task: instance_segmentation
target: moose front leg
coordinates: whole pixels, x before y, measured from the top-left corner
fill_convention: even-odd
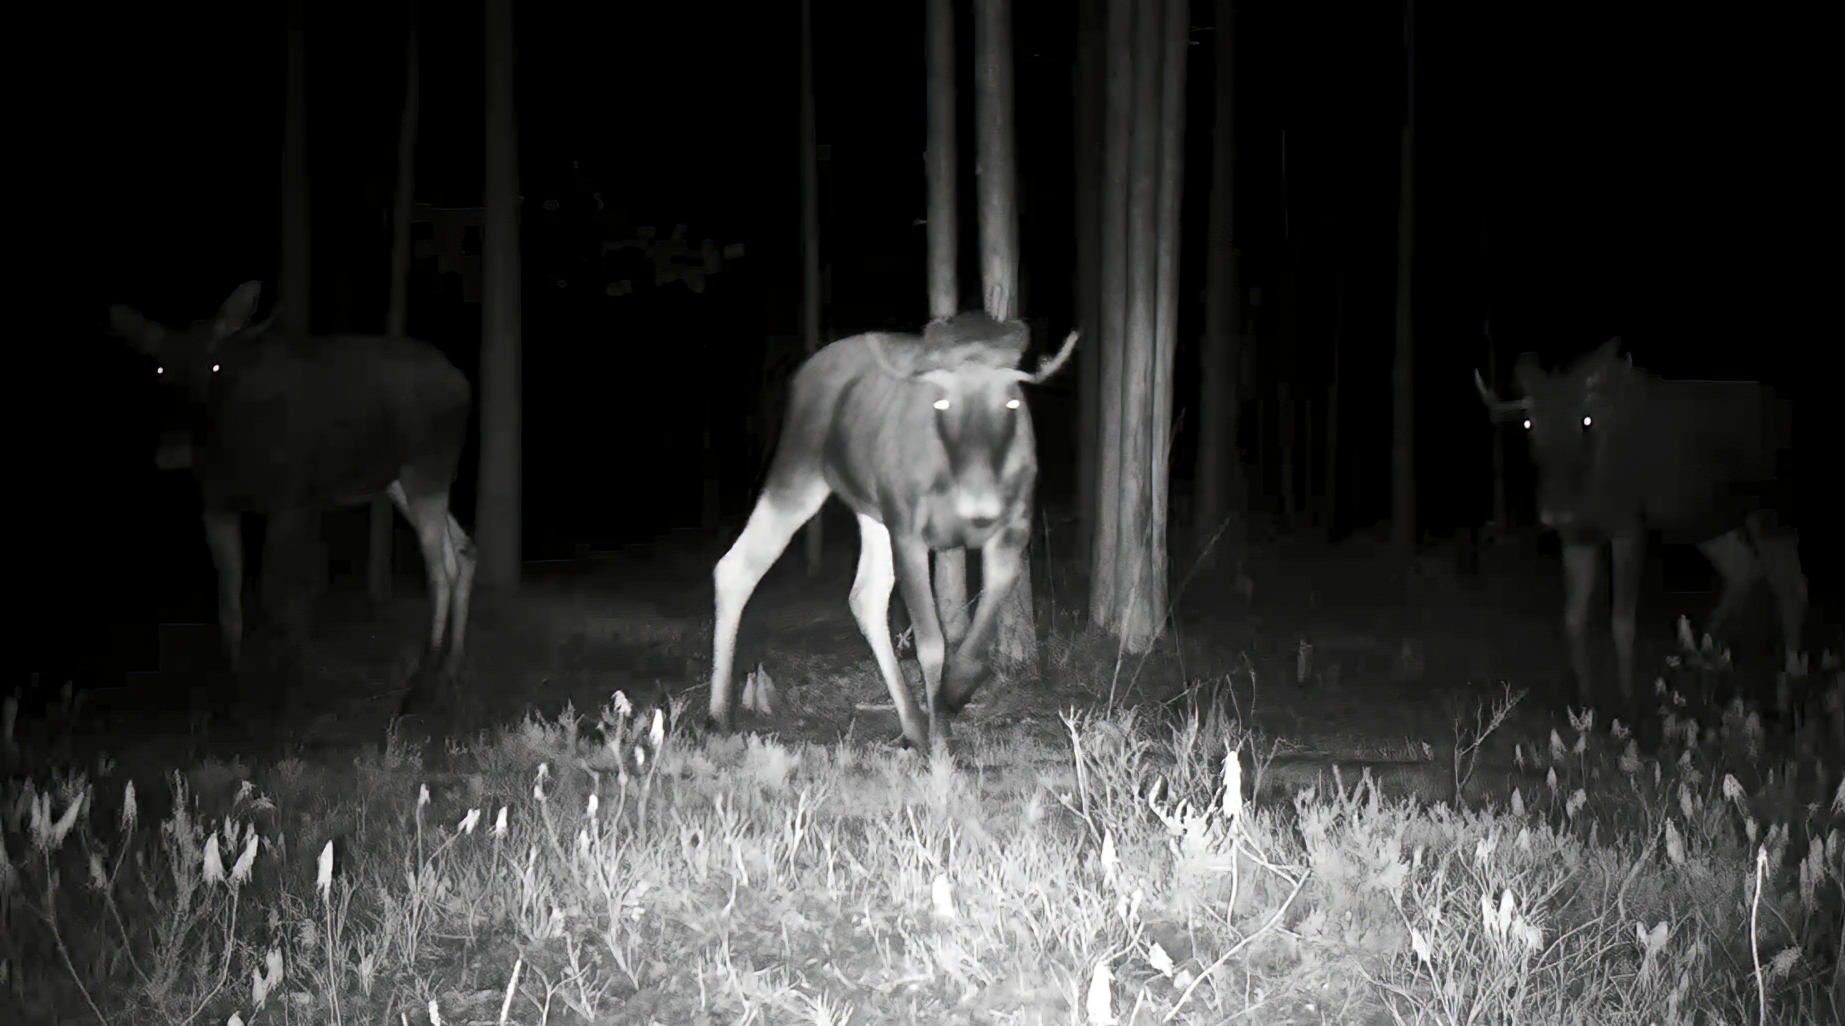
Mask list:
[[[931,736],[931,722],[925,719],[903,677],[891,638],[888,612],[890,595],[895,578],[902,577],[906,607],[918,609],[913,590],[913,569],[908,561],[900,571],[895,567],[891,535],[885,526],[869,515],[857,515],[861,537],[860,560],[850,596],[850,607],[874,654],[875,659],[899,716],[904,736],[918,751],[927,751]],[[927,689],[932,695],[940,678],[943,648],[939,628],[932,630],[933,615],[921,619],[912,612],[918,655]],[[927,549],[921,553],[925,598],[926,594]]]
[[[892,536],[896,565],[896,573],[910,617],[918,662],[923,676],[928,707],[928,732],[919,750],[928,750],[930,744],[945,751],[951,732],[941,699],[946,646],[941,624],[937,616],[930,574],[930,549],[921,539],[911,534]]]
[[[1563,549],[1565,592],[1564,623],[1578,703],[1587,706],[1596,704],[1592,689],[1591,663],[1587,638],[1590,608],[1598,577],[1601,553],[1600,544],[1567,542]]]
[[[1611,540],[1611,629],[1616,655],[1617,686],[1624,707],[1631,705],[1635,690],[1638,586],[1644,560],[1646,537],[1618,537]],[[1628,708],[1630,714],[1635,710]]]
[[[950,655],[940,700],[944,712],[959,712],[991,673],[989,651],[994,641],[1006,597],[1019,575],[1024,547],[1029,539],[1029,516],[1024,516],[995,535],[982,546],[982,589],[970,629],[955,652]]]

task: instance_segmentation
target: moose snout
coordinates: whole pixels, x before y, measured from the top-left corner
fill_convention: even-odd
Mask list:
[[[1003,503],[998,493],[988,489],[961,489],[956,493],[955,513],[971,530],[982,531],[991,528],[999,519],[1003,511]]]

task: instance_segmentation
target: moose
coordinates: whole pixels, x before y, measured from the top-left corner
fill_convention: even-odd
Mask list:
[[[110,308],[111,329],[134,349],[155,359],[171,417],[155,462],[164,469],[189,468],[201,487],[205,535],[218,575],[220,621],[225,652],[234,670],[240,662],[243,632],[241,512],[268,514],[272,533],[298,531],[322,510],[386,494],[415,530],[424,559],[432,608],[428,662],[440,655],[443,678],[452,681],[459,672],[475,563],[473,544],[449,511],[449,499],[471,407],[471,388],[465,377],[435,348],[410,338],[340,335],[311,337],[252,323],[261,283],[251,281],[235,289],[215,316],[184,329],[168,329],[121,305]]]
[[[1037,465],[1032,425],[1020,385],[1045,381],[1068,360],[1077,339],[1076,332],[1032,373],[1016,368],[1029,339],[1025,324],[971,311],[929,323],[921,335],[875,332],[846,337],[819,350],[797,370],[791,382],[788,411],[763,489],[742,533],[714,568],[715,616],[709,719],[719,729],[731,729],[734,698],[733,661],[741,615],[751,594],[798,529],[835,493],[852,509],[860,529],[861,552],[848,602],[894,701],[906,741],[919,751],[948,742],[948,716],[962,709],[989,672],[984,654],[995,633],[1002,600],[1018,573],[1029,533]],[[982,596],[964,638],[945,638],[934,600],[929,561],[931,551],[977,548],[982,552]],[[926,720],[904,681],[893,646],[888,615],[892,583],[899,582],[911,620],[929,707]]]
[[[1775,598],[1788,667],[1796,670],[1808,595],[1793,528],[1780,522],[1783,487],[1777,477],[1777,458],[1787,445],[1789,420],[1785,403],[1764,386],[1751,382],[1662,380],[1632,365],[1617,337],[1560,372],[1545,373],[1530,353],[1520,359],[1514,373],[1524,398],[1502,401],[1475,371],[1475,385],[1495,421],[1522,420],[1538,472],[1538,520],[1562,536],[1566,589],[1564,623],[1580,700],[1589,701],[1588,615],[1600,571],[1600,543],[1608,542],[1612,552],[1612,630],[1622,700],[1632,700],[1638,583],[1648,537],[1656,531],[1668,542],[1697,544],[1722,578],[1722,593],[1708,626],[1719,636],[1763,576]]]

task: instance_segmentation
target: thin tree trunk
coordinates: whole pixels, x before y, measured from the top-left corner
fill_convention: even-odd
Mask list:
[[[302,0],[290,0],[286,36],[285,132],[282,177],[283,199],[280,272],[274,312],[278,328],[304,336],[310,331],[311,256],[310,189],[307,162],[305,111],[305,6]],[[281,516],[267,518],[260,592],[265,613],[280,620],[286,606],[290,616],[305,611],[324,590],[328,571],[327,553],[319,529],[321,513],[306,514],[298,530],[284,529]],[[304,623],[283,624],[291,630],[305,630]]]
[[[1340,425],[1339,414],[1341,362],[1346,317],[1344,255],[1342,249],[1335,301],[1335,318],[1332,343],[1333,348],[1331,381],[1328,388],[1325,475],[1324,487],[1326,527],[1329,532],[1337,517],[1338,471],[1338,455]]]
[[[1243,508],[1241,461],[1236,449],[1240,388],[1234,373],[1240,341],[1241,299],[1234,234],[1234,0],[1217,0],[1216,81],[1216,110],[1213,133],[1213,176],[1208,217],[1206,327],[1202,345],[1198,460],[1195,475],[1194,527],[1201,560],[1206,568],[1214,564],[1217,549],[1204,549],[1232,510]]]
[[[1127,186],[1133,110],[1133,0],[1108,0],[1103,179],[1101,185],[1101,325],[1094,344],[1100,358],[1096,439],[1097,481],[1095,526],[1091,556],[1090,624],[1110,633],[1118,631],[1123,612],[1119,607],[1120,494],[1123,478],[1123,417],[1122,386],[1127,324]]]
[[[479,387],[481,448],[477,519],[480,579],[491,587],[509,588],[517,584],[520,569],[521,431],[520,360],[521,283],[516,126],[513,92],[513,25],[511,0],[487,0],[485,7],[486,125],[485,227],[482,252],[482,306],[483,336]]]
[[[1163,630],[1166,608],[1164,502],[1154,494],[1165,487],[1171,413],[1171,315],[1177,298],[1165,294],[1176,282],[1177,253],[1162,254],[1162,240],[1176,229],[1180,126],[1183,73],[1185,11],[1179,0],[1168,4],[1142,2],[1132,14],[1132,57],[1111,64],[1110,191],[1126,193],[1123,228],[1125,275],[1119,278],[1127,294],[1111,288],[1104,298],[1124,308],[1125,328],[1115,375],[1104,374],[1103,478],[1096,581],[1102,582],[1090,598],[1093,622],[1116,633],[1125,651],[1145,653]],[[1124,37],[1125,20],[1111,23],[1111,36]],[[1131,72],[1117,78],[1113,71],[1124,64]],[[1124,2],[1110,11],[1128,17]],[[1124,172],[1118,186],[1113,171],[1118,167]]]
[[[397,185],[394,199],[390,294],[385,330],[388,336],[408,336],[407,310],[412,248],[410,224],[414,209],[416,144],[420,109],[419,13],[417,0],[409,0],[404,97],[397,156]],[[393,510],[385,495],[373,498],[369,511],[368,592],[374,607],[381,610],[391,597],[393,581]]]
[[[1074,513],[1076,533],[1075,550],[1077,560],[1087,566],[1094,561],[1094,540],[1097,518],[1097,454],[1101,349],[1109,335],[1103,330],[1101,306],[1102,275],[1101,191],[1102,187],[1107,63],[1106,59],[1107,11],[1104,0],[1080,0],[1078,52],[1075,87],[1076,202],[1075,221],[1077,244],[1075,318],[1084,342],[1077,356],[1078,388],[1078,413],[1074,423],[1077,463]]]
[[[1413,116],[1414,105],[1413,0],[1407,0],[1405,20],[1405,42],[1409,68],[1405,124],[1401,133],[1399,221],[1397,268],[1395,357],[1393,370],[1392,545],[1400,557],[1406,558],[1413,553],[1417,538],[1415,494],[1412,281],[1414,253],[1414,149]]]
[[[1159,87],[1158,200],[1156,205],[1157,275],[1153,330],[1151,457],[1149,472],[1151,488],[1150,536],[1147,549],[1150,608],[1147,615],[1154,637],[1163,631],[1168,614],[1169,551],[1168,546],[1171,447],[1175,426],[1173,412],[1173,374],[1177,348],[1180,217],[1184,161],[1183,138],[1186,58],[1188,50],[1188,0],[1165,0],[1165,22],[1160,33]]]
[[[1133,31],[1132,124],[1125,138],[1128,149],[1126,238],[1126,318],[1121,379],[1104,390],[1118,395],[1121,411],[1119,487],[1104,497],[1117,503],[1116,559],[1117,568],[1116,632],[1128,652],[1147,652],[1158,629],[1149,622],[1155,587],[1150,559],[1152,470],[1150,437],[1153,431],[1154,301],[1158,283],[1156,217],[1158,201],[1160,86],[1160,29],[1164,5],[1156,0],[1137,0]]]
[[[279,284],[274,311],[278,327],[304,335],[309,332],[309,297],[311,274],[310,198],[306,158],[304,24],[304,0],[289,0],[286,45],[286,85],[283,169],[283,200],[282,247]]]
[[[959,288],[957,268],[958,228],[956,165],[958,158],[955,125],[955,56],[953,10],[950,0],[927,0],[927,146],[925,167],[927,179],[928,306],[930,318],[947,318],[959,312]],[[969,622],[967,610],[967,552],[959,549],[933,553],[934,594],[939,620],[951,650],[966,634]]]
[[[995,318],[1006,322],[1019,317],[1019,236],[1016,187],[1016,149],[1010,7],[1010,0],[978,0],[976,7],[975,113],[977,126],[977,194],[981,240],[983,307]],[[1029,547],[1022,553],[1019,574],[1012,588],[1003,596],[997,641],[997,659],[1002,665],[1029,666],[1036,662],[1037,642]],[[956,552],[955,557],[965,576],[965,556]]]
[[[1497,532],[1504,533],[1509,529],[1509,514],[1506,475],[1505,423],[1495,421],[1492,426],[1492,459],[1493,471],[1492,522]],[[1497,368],[1497,354],[1492,335],[1490,310],[1483,324],[1483,332],[1486,343],[1486,380],[1497,387],[1499,380]]]
[[[803,293],[801,327],[804,354],[810,358],[819,348],[821,313],[821,283],[819,252],[818,152],[813,67],[812,0],[801,0],[801,60],[800,161],[802,228],[802,283]],[[804,532],[806,566],[810,577],[819,573],[822,561],[824,508],[809,520]]]

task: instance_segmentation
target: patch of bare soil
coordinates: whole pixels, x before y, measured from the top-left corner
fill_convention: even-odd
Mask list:
[[[1362,548],[1274,547],[1231,570],[1190,575],[1174,607],[1174,629],[1151,655],[1129,656],[1081,633],[1083,582],[1063,563],[1039,570],[1037,597],[1046,629],[1039,665],[987,686],[957,721],[967,729],[1068,745],[1060,710],[1132,704],[1165,714],[1214,703],[1283,745],[1277,751],[1293,762],[1410,762],[1452,747],[1456,723],[1467,726],[1511,684],[1531,691],[1500,737],[1507,766],[1510,742],[1543,740],[1559,715],[1562,654],[1556,631],[1557,587],[1535,563],[1457,568],[1439,560],[1392,571]],[[678,698],[702,721],[709,660],[712,569],[727,539],[689,531],[657,545],[586,560],[530,566],[516,596],[477,591],[464,688],[403,727],[425,737],[458,736],[533,712],[553,716],[567,705],[590,717],[619,689],[641,708]],[[212,719],[138,720],[134,742],[147,747],[166,737],[162,755],[234,748],[241,754],[335,756],[384,742],[427,627],[427,601],[419,582],[405,577],[381,617],[369,614],[358,580],[338,581],[316,609],[312,635],[297,649],[253,639],[258,668],[234,684],[235,705],[211,695]],[[810,576],[795,546],[763,581],[745,613],[737,649],[740,674],[760,666],[777,687],[774,716],[744,715],[740,726],[792,741],[889,743],[900,735],[894,709],[847,606],[857,538],[835,534],[820,573]],[[922,692],[913,658],[903,658],[915,694]]]

